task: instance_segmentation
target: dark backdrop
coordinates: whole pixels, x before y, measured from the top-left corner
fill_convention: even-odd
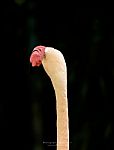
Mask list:
[[[33,68],[29,62],[29,58],[33,48],[37,45],[42,45],[54,47],[62,52],[66,60],[68,73],[68,92],[69,114],[70,140],[70,150],[95,150],[99,148],[108,150],[112,149],[112,115],[114,94],[114,69],[113,65],[114,47],[113,24],[113,13],[111,9],[109,10],[102,8],[77,8],[73,3],[68,6],[56,3],[51,6],[51,4],[33,0],[25,1],[27,0],[11,0],[13,1],[1,2],[1,30],[0,34],[1,44],[1,57],[0,62],[1,67],[0,76],[1,81],[0,116],[0,149],[3,150],[10,149],[39,150],[56,149],[56,147],[50,146],[45,142],[56,142],[56,126],[55,97],[53,88],[50,80],[44,71],[42,66]]]

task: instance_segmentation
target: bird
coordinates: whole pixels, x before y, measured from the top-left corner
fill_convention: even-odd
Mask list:
[[[32,65],[32,67],[38,66],[38,67],[42,64],[45,71],[49,77],[51,81],[55,92],[56,102],[56,111],[57,119],[56,123],[57,129],[57,140],[56,149],[59,150],[69,150],[69,123],[68,106],[67,87],[67,67],[65,59],[62,52],[56,48],[39,45],[34,47],[32,52],[30,56],[30,62]]]

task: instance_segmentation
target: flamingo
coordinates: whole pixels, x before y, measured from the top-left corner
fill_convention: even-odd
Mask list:
[[[45,71],[50,78],[55,92],[56,100],[56,105],[57,123],[56,121],[57,129],[57,148],[55,149],[60,150],[69,150],[69,122],[68,111],[68,107],[67,88],[67,68],[65,60],[63,54],[58,50],[52,47],[38,46],[36,46],[33,50],[30,57],[30,63],[32,63],[32,67],[36,66],[40,66],[42,64]]]

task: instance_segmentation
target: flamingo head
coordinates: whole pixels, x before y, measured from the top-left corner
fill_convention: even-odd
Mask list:
[[[30,58],[30,64],[31,62],[33,67],[38,66],[40,66],[44,57],[45,53],[45,48],[47,47],[43,46],[36,46],[33,50],[31,55]]]

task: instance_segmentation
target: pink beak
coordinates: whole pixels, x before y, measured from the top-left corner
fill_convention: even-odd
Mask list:
[[[42,60],[44,56],[45,51],[45,47],[43,46],[36,46],[33,50],[33,51],[30,57],[30,64],[31,62],[33,67],[38,66],[40,66],[42,62]]]

